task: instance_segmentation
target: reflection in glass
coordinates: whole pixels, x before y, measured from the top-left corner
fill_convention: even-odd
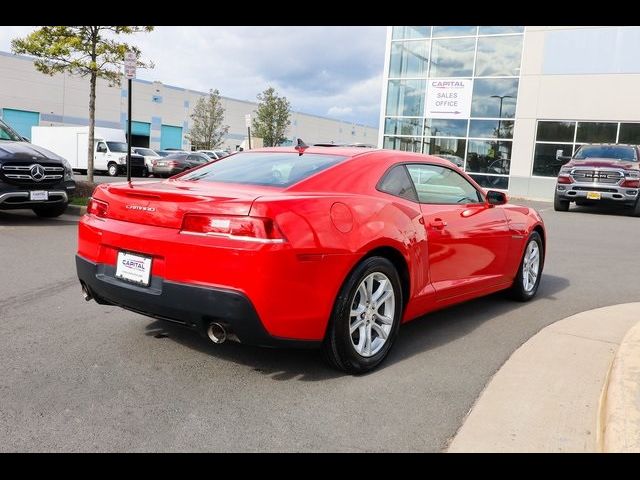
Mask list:
[[[504,118],[513,118],[515,114],[516,99],[518,90],[518,79],[476,79],[474,82],[471,112],[471,117]]]
[[[469,137],[490,138],[496,138],[511,139],[513,136],[513,132],[514,122],[507,120],[471,120],[469,135]]]
[[[466,171],[478,173],[503,174],[509,174],[511,157],[512,142],[508,141],[491,141],[469,140],[469,145],[467,154]]]
[[[477,27],[475,26],[433,26],[433,37],[463,36],[472,36],[476,35]]]
[[[425,80],[390,80],[388,87],[386,114],[390,116],[422,116],[424,112]]]
[[[394,26],[392,30],[392,39],[401,39],[418,38],[422,38],[429,37],[431,28],[430,26]]]
[[[536,141],[572,142],[573,144],[576,122],[566,122],[544,121],[538,121],[537,128]]]
[[[618,143],[640,144],[640,123],[621,123],[620,126]]]
[[[518,33],[524,33],[524,26],[479,26],[479,35],[499,34]]]
[[[498,189],[507,190],[509,183],[509,177],[498,176],[478,175],[471,174],[470,176],[482,187],[485,189]]]
[[[416,152],[420,153],[422,140],[420,138],[412,137],[392,137],[384,136],[383,149],[391,149],[403,151]]]
[[[578,122],[576,138],[576,142],[585,143],[616,143],[617,123],[580,122]]]
[[[423,119],[419,118],[385,118],[385,125],[384,134],[397,135],[420,136],[421,134]]]
[[[467,137],[467,120],[428,119],[426,119],[424,131],[424,136],[435,136],[458,137]]]
[[[426,76],[428,72],[428,64],[429,40],[420,40],[417,41],[394,42],[391,46],[391,52],[389,73],[389,77],[415,77]]]
[[[522,36],[518,35],[517,36],[489,37],[479,38],[478,42],[475,75],[478,76],[516,76],[519,74],[522,49]]]
[[[559,156],[571,156],[573,153],[573,148],[571,144],[543,144],[539,143],[535,145],[533,172],[533,175],[540,176],[557,177],[557,176],[562,165],[568,161],[558,159]]]
[[[456,139],[440,137],[427,137],[424,141],[423,153],[434,155],[446,155],[458,157],[459,161],[453,161],[456,159],[449,158],[455,163],[459,165],[464,163],[466,140],[462,139]]]
[[[432,41],[431,64],[431,70],[430,77],[467,77],[472,75],[475,46],[475,38],[460,38],[458,39],[444,39]]]

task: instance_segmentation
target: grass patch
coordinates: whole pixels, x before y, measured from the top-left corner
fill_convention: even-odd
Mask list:
[[[70,204],[73,205],[83,206],[87,206],[88,202],[90,197],[76,197],[71,200]]]

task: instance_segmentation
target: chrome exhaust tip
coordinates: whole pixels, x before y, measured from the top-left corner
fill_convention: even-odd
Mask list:
[[[227,333],[225,328],[219,323],[214,322],[209,325],[207,331],[207,335],[212,342],[216,344],[221,344],[225,342],[227,338]]]
[[[85,284],[82,284],[82,294],[85,301],[89,301],[93,299],[93,297]]]

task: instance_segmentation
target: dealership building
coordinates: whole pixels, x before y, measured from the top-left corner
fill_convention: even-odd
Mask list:
[[[378,144],[387,148],[450,156],[454,160],[464,161],[464,169],[484,187],[507,190],[511,195],[542,199],[552,199],[556,176],[563,161],[557,157],[571,154],[583,143],[640,143],[640,27],[486,26],[394,26],[388,28]]]
[[[0,117],[26,138],[31,138],[31,126],[69,126],[88,125],[89,79],[67,74],[46,75],[36,71],[32,58],[0,51]],[[134,146],[145,146],[157,149],[174,148],[191,149],[187,134],[192,123],[190,116],[197,101],[207,93],[161,83],[137,79],[132,82],[132,137]],[[330,142],[375,144],[378,137],[377,128],[298,112],[292,112],[287,145],[301,138],[308,143]],[[126,129],[128,99],[126,81],[120,86],[110,86],[107,81],[99,79],[97,84],[96,107],[96,127]],[[245,115],[254,113],[257,103],[222,97],[222,104],[225,109],[224,123],[230,127],[222,147],[234,150],[238,146],[246,146],[247,134]]]

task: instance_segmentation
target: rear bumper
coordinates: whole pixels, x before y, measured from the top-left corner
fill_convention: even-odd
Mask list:
[[[150,317],[174,322],[196,330],[204,335],[210,322],[217,322],[223,325],[243,343],[260,346],[307,348],[319,346],[320,342],[286,339],[272,336],[268,334],[250,300],[241,292],[225,289],[191,285],[169,281],[157,276],[152,277],[151,284],[148,288],[140,287],[120,280],[115,277],[115,267],[110,265],[94,263],[76,254],[77,273],[80,282],[87,286],[91,294],[98,303],[115,305]]]
[[[596,192],[600,193],[600,201],[608,201],[633,205],[638,197],[639,188],[628,188],[615,185],[605,184],[596,184],[574,183],[572,184],[556,184],[556,192],[559,197],[572,201],[579,200],[588,200],[587,195],[590,192]]]

